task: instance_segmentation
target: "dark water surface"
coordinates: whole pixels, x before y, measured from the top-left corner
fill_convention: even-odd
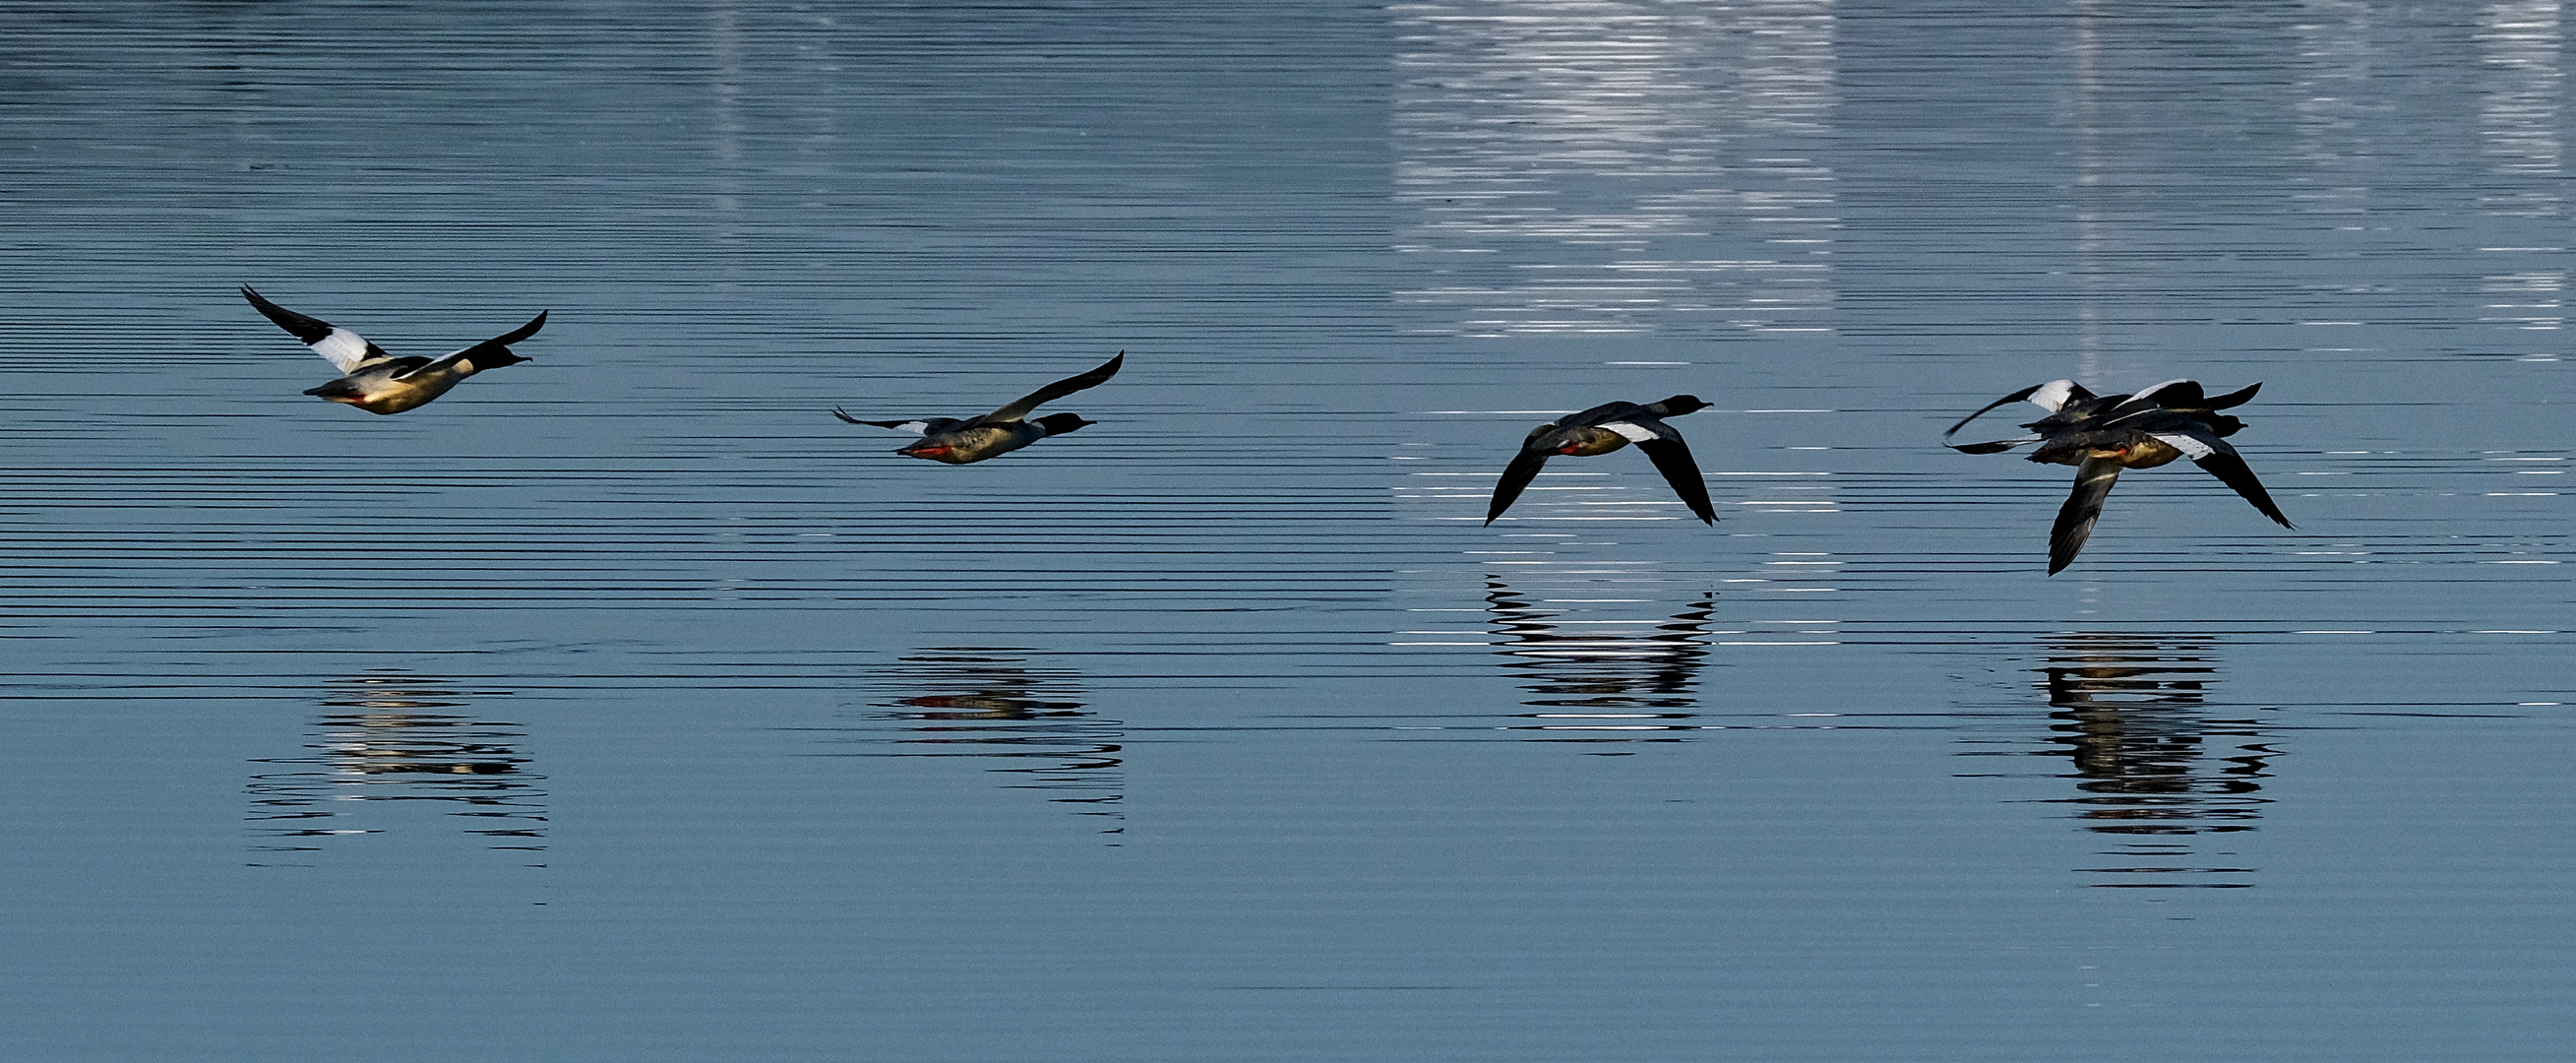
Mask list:
[[[12,3],[0,9],[0,731],[7,818],[0,887],[0,1052],[27,1059],[1781,1060],[2566,1059],[2576,1046],[2566,325],[2569,119],[2560,3],[1531,3],[1366,5]],[[2186,464],[2125,477],[2081,560],[2042,575],[2067,469],[1943,450],[1940,429],[1998,395],[2057,376],[2118,392],[2174,377],[2263,388],[2234,440],[2298,527],[2281,529]],[[551,310],[529,357],[393,419],[298,396],[332,374],[233,294],[240,283],[404,353],[439,354]],[[1481,523],[1495,475],[1531,425],[1578,407],[1682,392],[1715,404],[1683,420],[1723,520],[1702,528],[1635,453],[1558,461],[1500,522]],[[1101,423],[995,462],[952,468],[893,456],[901,436],[832,419],[975,414],[1123,350],[1120,377],[1055,405]]]

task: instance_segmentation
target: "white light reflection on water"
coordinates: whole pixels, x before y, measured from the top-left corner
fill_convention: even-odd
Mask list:
[[[2481,12],[2477,38],[2485,53],[2481,65],[2488,79],[2481,94],[2480,132],[2501,187],[2485,196],[2481,208],[2492,216],[2521,219],[2536,233],[2563,233],[2566,219],[2560,110],[2564,87],[2561,32],[2562,5],[2556,0],[2508,0],[2489,4]],[[2549,264],[2565,256],[2563,240],[2547,246],[2480,248],[2487,255],[2523,260],[2518,268],[2486,275],[2480,291],[2494,301],[2481,304],[2481,322],[2519,329],[2556,331],[2564,327],[2565,267]],[[2526,354],[2525,360],[2556,358],[2555,354]]]
[[[1412,212],[1397,249],[1417,261],[1426,283],[1396,295],[1433,316],[1424,331],[1472,336],[1813,331],[1830,327],[1833,173],[1812,155],[1829,131],[1834,98],[1833,5],[1827,0],[1773,0],[1705,7],[1644,3],[1406,3],[1391,9],[1400,33],[1395,116],[1398,202]],[[1710,255],[1718,242],[1740,246],[1743,255]]]

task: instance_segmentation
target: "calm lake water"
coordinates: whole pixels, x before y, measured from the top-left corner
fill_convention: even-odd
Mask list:
[[[1076,1060],[2563,1060],[2576,1050],[2576,854],[2568,464],[2566,13],[2552,0],[2443,4],[1481,2],[1099,5],[28,3],[0,6],[0,657],[1,1051],[23,1059]],[[2186,464],[2128,476],[2072,569],[2042,574],[2068,469],[1944,450],[1940,430],[1997,395],[2059,376],[2118,392],[2174,377],[2263,389],[2234,440],[2298,527],[2281,529]],[[333,374],[234,293],[241,283],[404,353],[440,354],[552,311],[519,364],[392,419],[300,396]],[[1723,520],[1702,527],[1635,452],[1557,463],[1502,521],[1482,523],[1495,476],[1531,426],[1580,407],[1684,392],[1715,405],[1682,421]],[[1126,351],[1116,380],[1054,404],[1098,425],[971,468],[897,458],[901,435],[833,419],[974,414]]]

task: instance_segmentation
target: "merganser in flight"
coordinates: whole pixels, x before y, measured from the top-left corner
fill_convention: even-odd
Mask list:
[[[507,346],[535,335],[547,321],[545,311],[520,328],[436,359],[416,356],[396,358],[353,332],[275,305],[245,285],[241,293],[258,311],[336,366],[345,376],[302,393],[383,415],[400,413],[428,403],[468,377],[487,370],[531,360],[514,354]]]
[[[1032,420],[1026,418],[1039,405],[1104,383],[1117,373],[1123,363],[1123,352],[1091,371],[1051,383],[990,413],[965,420],[941,417],[901,421],[860,420],[835,407],[834,415],[847,423],[904,430],[922,436],[919,441],[898,449],[896,454],[953,464],[966,464],[995,457],[1052,435],[1061,435],[1095,423],[1070,413],[1052,414]]]
[[[1532,430],[1519,453],[1499,476],[1485,523],[1490,526],[1530,484],[1549,458],[1556,455],[1589,456],[1610,453],[1633,442],[1645,453],[1691,511],[1706,524],[1717,521],[1703,478],[1683,438],[1662,420],[1707,408],[1708,404],[1692,395],[1678,395],[1646,405],[1618,401],[1583,410]]]
[[[2123,469],[2155,468],[2185,456],[2227,485],[2277,524],[2293,528],[2237,451],[2222,439],[2242,429],[2242,420],[2214,412],[2241,404],[2255,396],[2261,384],[2212,398],[2204,397],[2201,384],[2184,378],[2159,384],[2134,394],[2098,396],[2069,380],[2056,380],[2009,394],[1957,423],[1943,434],[1944,444],[1967,454],[2001,453],[2030,442],[2041,444],[2027,460],[2077,466],[2075,486],[2052,527],[2048,573],[2054,575],[2069,565],[2090,536],[2107,496]],[[2051,412],[2045,418],[2023,425],[2037,434],[1983,443],[1950,445],[1948,438],[1972,421],[1999,406],[2022,399]]]

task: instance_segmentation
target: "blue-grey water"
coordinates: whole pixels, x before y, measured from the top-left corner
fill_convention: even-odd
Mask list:
[[[2559,0],[2262,4],[1548,0],[1351,4],[22,2],[0,16],[0,1054],[44,1060],[2561,1060],[2576,1052],[2576,844],[2568,472],[2569,32]],[[2117,392],[2176,377],[2261,389],[2234,441],[2298,527],[2279,528],[2187,463],[2127,476],[2073,568],[2042,574],[2069,470],[1939,447],[1948,422],[2011,390],[2061,376]],[[528,357],[390,419],[298,395],[334,374],[237,297],[241,283],[405,354],[440,354],[552,311]],[[1684,392],[1715,404],[1682,420],[1723,520],[1703,528],[1635,452],[1557,461],[1502,521],[1482,523],[1496,474],[1531,426],[1582,406]],[[895,457],[902,436],[833,419],[976,414],[1123,350],[1117,379],[1052,405],[1100,423],[983,465]]]

